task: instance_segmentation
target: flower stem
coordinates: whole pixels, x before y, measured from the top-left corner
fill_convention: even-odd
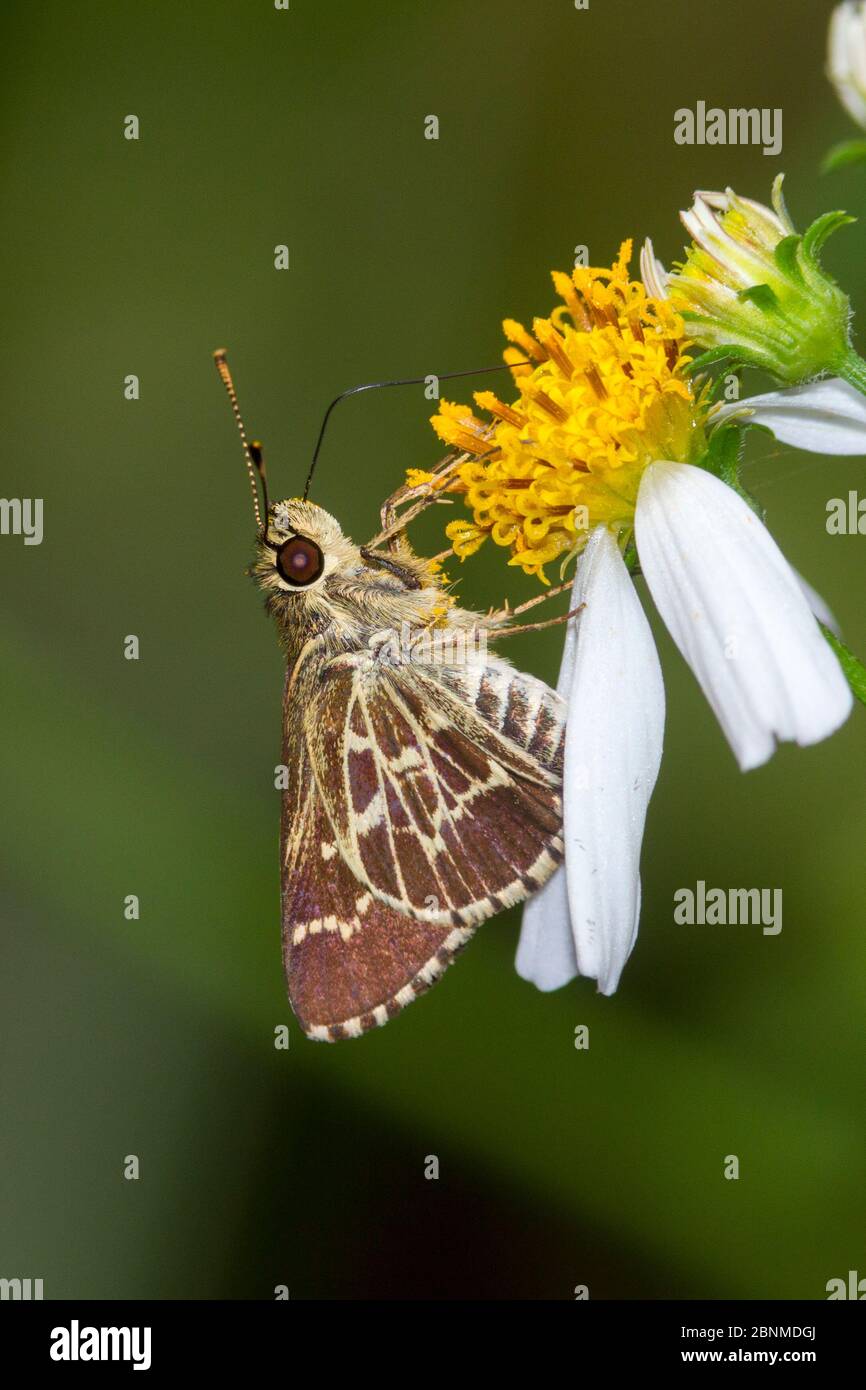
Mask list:
[[[835,365],[835,369],[838,375],[862,394],[866,396],[866,362],[853,349],[849,349],[847,353]]]

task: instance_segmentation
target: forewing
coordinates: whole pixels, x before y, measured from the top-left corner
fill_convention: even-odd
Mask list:
[[[379,902],[417,920],[444,926],[471,926],[524,899],[544,883],[561,859],[561,764],[564,705],[550,689],[495,659],[445,670],[409,664],[388,667],[364,653],[351,653],[333,660],[322,668],[304,713],[305,742],[312,770],[334,837],[336,853]]]

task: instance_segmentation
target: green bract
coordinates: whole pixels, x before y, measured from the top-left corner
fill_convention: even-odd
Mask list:
[[[797,232],[784,205],[781,175],[773,185],[772,209],[729,190],[723,193],[700,193],[682,220],[693,241],[684,262],[667,277],[667,292],[674,307],[684,316],[690,336],[707,350],[693,362],[693,371],[722,359],[763,369],[785,384],[797,384],[827,373],[850,376],[852,353],[849,332],[850,306],[847,296],[821,266],[818,253],[831,234],[854,219],[842,211],[829,212],[816,219],[803,235]]]

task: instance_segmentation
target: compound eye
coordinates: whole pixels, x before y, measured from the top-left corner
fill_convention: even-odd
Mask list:
[[[302,536],[294,536],[285,542],[277,552],[276,563],[278,571],[284,580],[294,586],[306,586],[320,577],[324,564],[324,557],[320,548],[314,541]]]

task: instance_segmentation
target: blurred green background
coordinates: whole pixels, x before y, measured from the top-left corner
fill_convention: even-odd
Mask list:
[[[4,849],[0,1165],[0,1276],[43,1277],[46,1297],[270,1298],[281,1283],[297,1298],[566,1298],[582,1283],[593,1297],[824,1297],[827,1279],[866,1268],[863,1099],[865,939],[864,711],[823,747],[782,750],[768,766],[743,778],[690,674],[660,631],[669,707],[665,760],[646,830],[642,932],[617,997],[602,1000],[586,980],[544,997],[513,974],[518,914],[495,919],[433,992],[382,1031],[332,1048],[306,1042],[287,1009],[280,966],[277,856],[281,667],[276,641],[247,578],[253,531],[240,451],[210,352],[227,345],[250,429],[265,440],[275,493],[298,491],[325,404],[341,389],[363,381],[481,366],[499,359],[501,318],[550,310],[549,268],[569,268],[576,243],[608,263],[624,236],[650,234],[667,262],[684,244],[676,215],[695,189],[726,185],[762,199],[780,168],[799,223],[830,206],[866,213],[866,174],[856,168],[821,180],[816,170],[827,145],[856,134],[822,75],[828,6],[809,0],[595,1],[582,13],[568,0],[440,0],[435,4],[226,1],[47,4],[3,6],[4,495],[45,498],[43,546],[1,538]],[[864,486],[863,461],[783,453],[769,440],[756,445],[746,474],[787,554],[833,604],[855,651],[866,652],[864,538],[826,535],[826,500]],[[420,387],[353,399],[334,416],[314,495],[361,542],[376,530],[379,501],[411,466],[439,457]],[[784,108],[784,152],[674,146],[673,111],[697,103]],[[673,892],[696,883],[783,888],[784,928],[674,926]],[[461,598],[477,608],[535,591],[486,552],[460,570]],[[833,241],[827,259],[866,315],[866,224]],[[554,680],[561,640],[555,629],[511,644],[517,663]],[[441,546],[442,511],[416,531],[429,554]],[[124,920],[123,898],[140,894],[141,921]],[[124,1155],[140,1156],[140,1181],[123,1180]],[[123,637],[140,636],[141,660],[123,660]],[[126,374],[140,375],[141,400],[123,400]],[[273,269],[275,244],[290,246],[291,269]],[[740,1181],[723,1179],[725,1155],[740,1156]],[[290,1050],[273,1049],[278,1024],[290,1023]],[[122,138],[128,113],[140,117],[139,142]],[[425,115],[440,117],[440,140],[424,140]],[[572,1046],[579,1023],[591,1028],[588,1053]],[[440,1157],[440,1181],[423,1178],[429,1154]]]

